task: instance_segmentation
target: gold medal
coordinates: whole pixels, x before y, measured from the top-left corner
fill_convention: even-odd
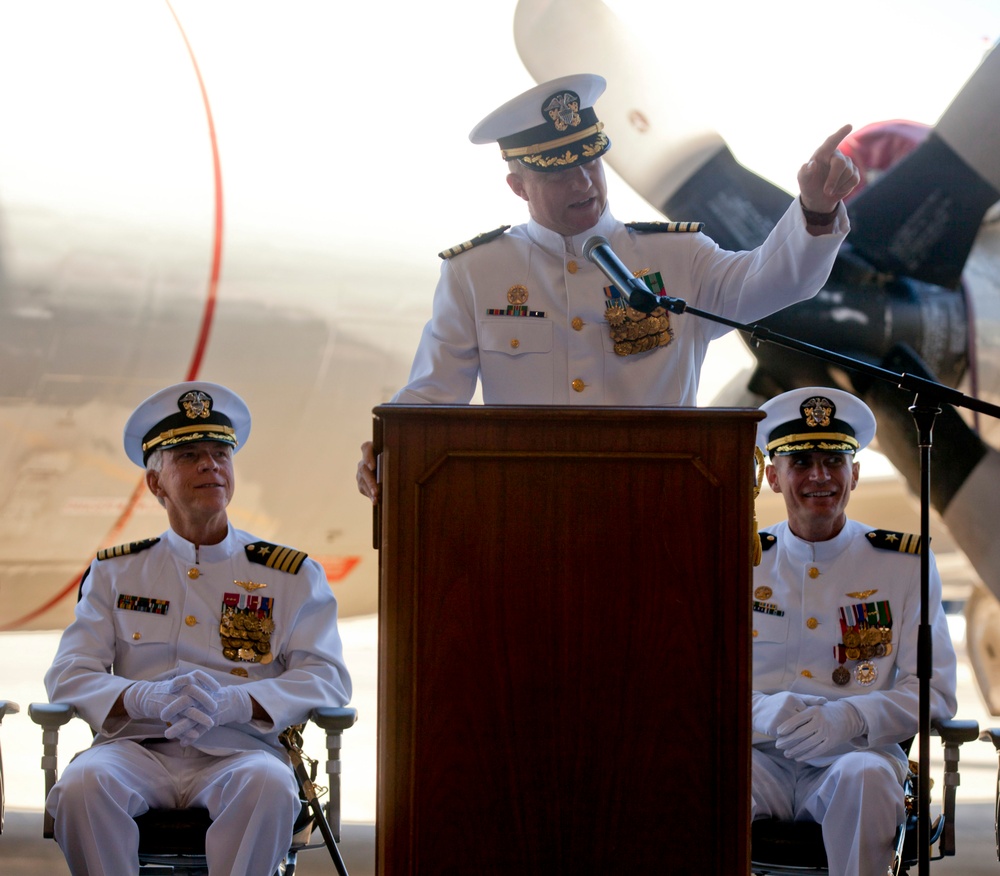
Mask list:
[[[767,600],[773,595],[773,591],[771,587],[763,585],[756,588],[754,592],[754,597],[759,600]]]
[[[523,305],[528,299],[528,291],[526,287],[517,283],[508,289],[507,294],[507,299],[509,304],[514,305]]]
[[[877,667],[871,661],[865,660],[857,664],[854,672],[854,676],[857,683],[864,686],[868,686],[872,684],[876,681],[878,674]]]
[[[850,628],[845,631],[843,639],[843,644],[849,648],[858,648],[861,643],[861,636],[859,632],[856,628]],[[854,660],[858,658],[850,658]]]

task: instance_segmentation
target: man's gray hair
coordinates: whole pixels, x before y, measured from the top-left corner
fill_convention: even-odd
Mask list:
[[[163,448],[157,448],[151,453],[146,462],[145,467],[147,471],[152,470],[152,471],[161,472],[163,465]]]

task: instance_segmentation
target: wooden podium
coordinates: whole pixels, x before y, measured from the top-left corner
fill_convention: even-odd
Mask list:
[[[753,447],[757,410],[381,406],[374,411],[381,494],[374,537],[380,550],[378,775],[376,862],[380,876],[407,874],[741,874],[749,871],[749,709]]]

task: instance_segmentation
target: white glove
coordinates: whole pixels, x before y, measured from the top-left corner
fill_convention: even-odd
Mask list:
[[[241,684],[222,687],[215,696],[219,711],[215,717],[216,723],[220,726],[231,724],[248,724],[252,718],[253,708],[251,697]]]
[[[778,734],[778,727],[785,721],[809,707],[819,705],[826,702],[825,697],[782,691],[772,694],[754,693],[752,703],[752,731],[775,738]]]
[[[821,757],[867,732],[866,722],[860,713],[846,698],[810,707],[789,718],[777,728],[776,747],[784,752],[785,757],[801,762]]]
[[[196,670],[177,679],[184,682],[177,691],[177,699],[160,713],[160,718],[169,725],[164,734],[167,739],[178,739],[182,746],[190,745],[217,723],[218,706],[214,694],[222,687],[215,679],[201,670]]]
[[[178,699],[178,690],[185,685],[182,677],[160,681],[137,681],[125,690],[123,697],[123,705],[128,715],[135,720],[144,718],[158,720],[162,712]]]

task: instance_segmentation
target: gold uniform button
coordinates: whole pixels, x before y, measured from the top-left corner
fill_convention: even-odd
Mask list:
[[[755,628],[752,632],[752,635],[755,639],[758,635],[758,632]]]
[[[818,628],[819,623],[817,619],[813,617],[809,617],[806,622],[806,626],[811,630]]]
[[[804,677],[808,678],[812,678],[813,676],[811,672],[807,669],[801,671],[801,675]]]
[[[141,638],[141,633],[135,631],[132,635],[132,639],[136,641],[140,640]]]
[[[577,393],[581,392],[585,389],[586,385],[583,380],[578,378],[572,381],[572,387]]]
[[[190,615],[185,618],[185,622],[190,628],[197,624],[197,619],[194,615]]]
[[[515,349],[519,348],[520,344],[519,339],[515,338],[510,340],[510,344],[511,348]]]
[[[584,321],[579,317],[575,317],[571,322],[571,326],[575,331],[580,331],[584,325]]]
[[[192,579],[196,579],[200,577],[200,571],[196,568],[190,568],[187,573],[188,577]]]
[[[821,574],[817,567],[811,567],[808,571],[809,577],[813,579],[817,578]]]
[[[248,677],[248,672],[245,668],[239,667],[231,670],[230,674],[237,676],[244,677]]]
[[[578,269],[578,265],[575,261],[571,260],[567,265],[567,269],[569,273],[573,274],[577,273]]]

